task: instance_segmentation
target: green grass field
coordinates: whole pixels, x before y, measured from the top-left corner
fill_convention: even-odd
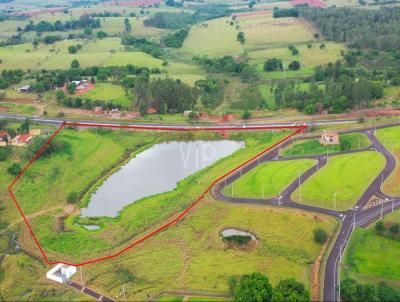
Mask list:
[[[126,95],[124,90],[121,86],[108,83],[102,83],[98,82],[95,84],[95,88],[82,95],[82,97],[89,98],[95,100],[113,101],[114,103],[118,104],[127,109],[131,109],[133,105],[133,95]]]
[[[323,167],[315,174],[308,179],[301,187],[301,195],[302,203],[332,209],[343,210],[351,208],[358,200],[369,185],[383,168],[385,164],[385,159],[380,153],[369,151],[364,152],[337,156],[329,158],[327,165]],[[300,190],[298,189],[293,193],[293,197],[296,202],[300,202]],[[334,196],[336,192],[336,206],[335,208]]]
[[[279,139],[283,137],[284,133],[274,134],[268,132],[264,133],[232,134],[232,139],[246,140],[247,148],[240,149],[228,158],[222,159],[210,167],[195,174],[180,182],[175,190],[140,200],[126,207],[119,216],[113,219],[109,218],[97,218],[80,220],[75,213],[63,221],[67,232],[59,232],[57,226],[60,220],[56,216],[61,216],[68,208],[66,201],[68,195],[72,192],[82,192],[89,188],[88,192],[83,198],[78,207],[85,206],[89,200],[90,194],[102,183],[103,177],[95,183],[99,176],[110,170],[131,152],[139,152],[150,145],[161,140],[188,139],[200,138],[209,139],[219,138],[218,134],[208,133],[189,134],[185,133],[160,133],[150,135],[146,132],[136,132],[132,134],[121,132],[113,132],[101,135],[88,131],[77,132],[65,129],[56,139],[65,143],[65,150],[47,158],[39,159],[27,172],[15,189],[15,193],[26,215],[31,216],[31,221],[44,247],[54,255],[60,255],[76,261],[90,257],[99,256],[98,253],[123,245],[147,227],[163,221],[177,211],[184,209],[186,205],[195,199],[213,180],[239,163],[244,161]],[[73,224],[80,221],[84,223],[93,223],[103,225],[102,231],[89,232]],[[60,187],[69,188],[64,190]],[[78,244],[80,249],[76,250]]]
[[[162,291],[178,289],[188,289],[226,293],[228,289],[228,282],[229,277],[257,271],[267,274],[274,285],[282,278],[293,277],[304,283],[306,287],[310,288],[310,265],[320,252],[321,246],[315,243],[313,237],[313,228],[322,227],[331,235],[336,224],[333,219],[307,212],[263,206],[237,205],[222,203],[208,198],[194,209],[185,220],[159,234],[117,259],[86,267],[84,272],[88,281],[88,286],[93,285],[107,292],[114,298],[121,297],[118,269],[124,268],[134,277],[134,281],[126,283],[127,299],[134,300],[143,300]],[[218,235],[226,227],[235,227],[253,232],[260,240],[255,247],[243,250],[228,248]]]
[[[260,198],[271,198],[277,196],[300,175],[317,163],[313,160],[290,160],[292,161],[272,162],[265,163],[253,169],[237,180],[231,185],[227,186],[224,190],[224,195],[231,196],[233,191],[233,197]]]
[[[342,134],[339,138],[342,145],[329,145],[325,146],[320,143],[318,139],[314,139],[300,140],[290,145],[286,148],[281,150],[280,154],[287,157],[295,156],[312,155],[332,153],[333,152],[346,151],[370,146],[371,144],[368,138],[365,134],[357,133],[351,133],[349,134]]]
[[[231,18],[223,18],[211,20],[206,22],[208,24],[207,29],[200,25],[196,25],[191,28],[188,38],[184,41],[183,49],[178,51],[189,56],[198,55],[207,55],[211,57],[217,57],[225,55],[234,55],[241,54],[245,49],[249,50],[270,49],[287,45],[290,43],[303,43],[312,40],[313,31],[306,25],[295,18],[285,18],[275,19],[270,15],[261,15],[242,18],[238,18],[237,24],[232,25],[228,24]],[[244,31],[246,38],[246,42],[243,46],[235,39],[238,31]],[[239,25],[239,30],[234,27]]]
[[[400,159],[400,126],[395,126],[397,127],[392,127],[380,129],[377,130],[377,136],[381,143],[395,156],[397,163],[395,168],[391,175],[386,179],[382,188],[385,193],[391,195],[400,196],[399,186],[398,186],[400,178],[399,157]]]
[[[357,228],[351,238],[345,254],[342,266],[343,275],[353,278],[361,282],[367,282],[376,284],[380,282],[385,282],[400,290],[400,267],[394,264],[400,256],[400,241],[377,235],[373,225],[365,229]],[[384,217],[384,222],[389,224],[394,223],[400,223],[400,212],[396,211]]]

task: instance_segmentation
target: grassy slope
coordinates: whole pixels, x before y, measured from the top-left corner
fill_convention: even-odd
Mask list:
[[[320,169],[321,170],[312,176],[302,185],[301,190],[303,203],[317,206],[325,208],[334,209],[334,194],[336,193],[337,204],[335,209],[344,210],[353,206],[358,200],[367,187],[374,179],[383,168],[385,164],[385,160],[383,156],[377,152],[367,151],[360,153],[336,156],[329,158],[328,164]],[[294,192],[293,196],[294,200],[299,201],[300,199],[299,189]]]
[[[274,136],[269,133],[250,133],[236,136],[237,139],[246,139],[247,148],[239,150],[235,155],[219,161],[211,167],[198,173],[180,182],[176,190],[138,201],[126,208],[118,218],[95,220],[105,226],[103,230],[96,232],[90,232],[74,226],[71,219],[66,220],[66,228],[74,232],[55,232],[57,223],[57,215],[52,215],[54,211],[60,215],[66,203],[66,198],[70,192],[80,192],[102,173],[108,170],[125,155],[126,149],[137,150],[137,146],[167,138],[173,139],[180,138],[192,138],[187,134],[159,134],[150,136],[145,132],[135,133],[136,137],[131,135],[109,135],[99,136],[86,131],[75,133],[71,130],[67,130],[59,136],[67,145],[65,152],[37,161],[18,185],[16,189],[16,195],[20,199],[22,207],[28,215],[36,213],[44,208],[48,210],[45,214],[32,217],[31,221],[43,245],[54,252],[67,254],[75,261],[89,257],[98,256],[98,252],[112,246],[123,245],[140,231],[152,224],[163,221],[173,213],[183,209],[188,203],[192,201],[217,177],[252,155],[257,153],[269,146],[275,141],[282,137],[282,133]],[[195,137],[212,138],[216,135],[198,133]],[[77,243],[82,244],[81,249],[76,250]],[[59,190],[64,188],[68,183],[68,190]]]
[[[331,234],[336,224],[333,219],[305,212],[261,206],[233,205],[207,199],[196,207],[185,220],[152,238],[124,255],[119,259],[87,267],[86,275],[90,281],[89,285],[97,286],[114,297],[120,296],[120,285],[116,278],[117,270],[122,267],[130,271],[137,280],[126,284],[129,299],[136,300],[144,299],[148,295],[152,296],[163,290],[182,288],[218,291],[228,291],[227,279],[231,276],[235,276],[255,271],[266,273],[274,285],[280,278],[293,277],[310,286],[310,263],[314,261],[322,247],[314,242],[312,230],[317,227],[321,227]],[[219,237],[220,231],[227,227],[236,227],[254,232],[261,240],[255,249],[244,250],[228,249]]]
[[[263,164],[247,173],[242,177],[233,183],[233,187],[234,197],[263,198],[263,187],[264,189],[264,198],[271,198],[276,196],[298,177],[298,175],[303,173],[315,164],[315,160],[294,160],[296,161],[275,162],[271,162]],[[229,185],[224,191],[226,195],[230,196],[232,191],[232,185]]]
[[[377,137],[381,142],[395,157],[397,161],[397,165],[392,173],[385,181],[383,187],[383,191],[388,194],[391,195],[399,196],[400,194],[399,190],[400,170],[399,166],[398,161],[400,154],[400,127],[395,127],[385,128],[377,130]]]
[[[296,156],[309,155],[324,154],[329,153],[354,149],[366,147],[372,145],[368,138],[365,134],[355,133],[347,134],[340,135],[340,140],[346,143],[351,148],[342,150],[340,145],[324,146],[320,144],[318,139],[300,140],[292,144],[285,149],[281,149],[281,155],[286,156]]]
[[[343,263],[344,275],[353,278],[362,282],[369,282],[376,283],[384,281],[400,290],[400,267],[393,263],[397,263],[400,256],[400,242],[395,240],[377,235],[373,225],[366,229],[357,228],[352,236],[345,255]],[[384,219],[385,223],[400,223],[400,211],[387,215]]]
[[[97,100],[113,101],[115,103],[120,105],[124,108],[132,108],[133,100],[133,96],[127,96],[124,90],[121,86],[108,83],[103,83],[97,82],[95,85],[95,89],[91,90],[83,95],[82,97]]]

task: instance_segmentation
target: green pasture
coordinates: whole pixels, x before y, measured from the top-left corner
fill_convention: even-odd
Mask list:
[[[258,166],[242,176],[232,184],[227,186],[223,191],[225,195],[230,196],[238,197],[251,198],[271,198],[276,197],[300,175],[316,164],[314,160],[307,160],[299,160],[279,161],[264,163]]]
[[[293,197],[296,202],[300,202],[300,192],[301,194],[301,203],[332,209],[343,210],[351,208],[358,200],[377,175],[384,167],[386,162],[384,157],[379,153],[372,151],[367,151],[363,152],[336,156],[328,158],[328,163],[306,181],[301,187],[294,192]],[[335,205],[335,193],[336,195],[336,208]]]
[[[120,105],[124,108],[131,109],[133,105],[133,95],[126,95],[125,90],[121,86],[108,83],[102,83],[98,82],[95,84],[95,88],[82,95],[82,97],[87,98],[94,100],[112,101],[116,104]]]

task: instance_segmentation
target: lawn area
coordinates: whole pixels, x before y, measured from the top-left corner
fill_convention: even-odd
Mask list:
[[[4,112],[20,114],[26,115],[30,115],[34,114],[37,110],[34,106],[27,104],[20,104],[10,103],[0,102],[0,112],[2,111]]]
[[[272,18],[272,13],[266,15],[262,15],[237,18],[237,24],[229,25],[231,18],[226,17],[207,21],[208,26],[206,28],[200,24],[192,27],[188,37],[185,41],[182,49],[178,51],[189,56],[198,55],[206,55],[212,57],[219,57],[225,55],[234,55],[241,54],[245,49],[249,50],[268,49],[285,46],[291,43],[302,43],[314,40],[312,27],[296,18],[282,18],[276,19]],[[246,37],[246,42],[243,46],[237,41],[236,36],[238,31],[243,31]],[[239,25],[238,30],[234,26]]]
[[[336,210],[342,210],[349,209],[356,203],[363,193],[383,168],[385,164],[385,158],[379,153],[372,151],[368,151],[358,153],[342,155],[329,158],[327,165],[323,167],[306,181],[301,187],[301,195],[303,203],[330,209],[335,209],[334,200],[334,196],[336,192]],[[300,192],[298,188],[293,194],[293,197],[296,202],[300,202]]]
[[[400,153],[400,126],[395,126],[397,127],[392,127],[380,129],[377,130],[377,136],[381,143],[395,156],[396,160],[396,166],[394,170],[388,178],[384,182],[382,190],[387,194],[391,195],[400,196],[399,186],[400,176],[400,169],[399,165]]]
[[[400,257],[400,241],[378,235],[375,230],[374,224],[366,229],[358,228],[353,233],[345,253],[342,266],[343,277],[347,276],[355,279],[361,282],[374,283],[385,282],[394,287],[400,290],[400,266],[395,264]],[[397,211],[388,215],[384,219],[384,223],[400,223],[400,212]]]
[[[351,133],[349,134],[343,134],[339,136],[340,141],[340,145],[327,145],[325,146],[320,143],[318,139],[313,139],[299,140],[290,145],[284,149],[280,149],[280,154],[287,157],[308,155],[327,154],[334,152],[345,151],[371,146],[371,142],[365,134],[359,133]]]
[[[173,214],[183,209],[206,189],[214,179],[261,151],[286,135],[286,132],[275,133],[263,132],[231,133],[231,139],[246,141],[246,147],[181,181],[176,188],[172,191],[145,198],[125,207],[117,218],[79,218],[79,209],[86,205],[92,192],[98,188],[107,176],[118,168],[120,162],[130,154],[139,152],[157,142],[166,140],[221,139],[219,134],[210,132],[180,133],[165,132],[159,133],[116,131],[97,132],[86,130],[77,132],[70,129],[64,129],[56,139],[64,143],[65,147],[60,151],[50,156],[40,159],[34,163],[14,189],[15,194],[19,200],[22,208],[30,220],[43,247],[52,254],[74,262],[98,256],[125,245],[143,230],[162,222]],[[72,212],[66,198],[73,192],[81,193],[87,192]],[[74,225],[78,222],[82,224],[97,224],[102,226],[102,230],[91,232]],[[59,229],[61,221],[63,228]],[[63,214],[69,209],[68,214]],[[79,245],[80,249],[75,248]]]
[[[102,83],[98,82],[95,84],[95,88],[82,95],[85,98],[89,98],[93,100],[97,100],[112,101],[116,104],[120,105],[126,109],[132,109],[133,99],[133,95],[126,95],[124,90],[121,86],[108,83]]]
[[[317,163],[313,160],[291,160],[289,161],[279,161],[264,163],[248,172],[233,183],[233,197],[259,198],[271,198],[277,196],[300,175]],[[232,191],[232,185],[228,185],[224,190],[224,194],[231,197]]]
[[[178,289],[187,289],[227,293],[229,277],[257,271],[267,274],[273,286],[283,278],[293,277],[304,283],[309,290],[311,264],[320,253],[321,245],[314,243],[313,230],[318,227],[324,228],[330,236],[336,226],[334,219],[308,212],[264,206],[236,205],[215,201],[209,197],[196,207],[185,220],[177,224],[116,259],[85,267],[85,273],[89,286],[95,286],[110,294],[111,298],[121,297],[118,271],[124,269],[126,275],[134,276],[134,281],[125,283],[128,300],[143,300],[162,291]],[[244,250],[227,247],[218,234],[228,226],[250,231],[260,239],[256,246]]]

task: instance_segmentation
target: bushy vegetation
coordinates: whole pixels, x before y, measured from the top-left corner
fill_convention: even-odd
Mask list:
[[[195,23],[205,19],[196,14],[192,14],[183,12],[181,13],[159,12],[144,21],[144,25],[148,26],[166,29],[179,29]]]
[[[374,10],[351,8],[343,8],[331,7],[326,9],[313,8],[301,9],[301,16],[315,24],[321,30],[322,34],[330,40],[347,43],[350,47],[359,48],[370,48],[382,50],[398,49],[400,44],[400,8],[396,7],[391,7]]]
[[[163,57],[161,56],[165,53],[164,52],[160,45],[156,43],[146,40],[148,39],[142,38],[138,38],[131,36],[127,35],[122,38],[121,42],[123,45],[130,46],[132,50],[139,50],[149,54],[156,58]]]
[[[387,284],[382,282],[377,285],[367,284],[363,284],[359,283],[355,280],[350,278],[345,278],[341,283],[341,299],[346,302],[359,301],[375,301],[379,302],[394,301],[400,301],[400,293],[396,290]]]
[[[298,17],[299,15],[299,13],[297,9],[295,8],[286,9],[282,9],[276,8],[273,12],[273,17],[275,18],[292,17]]]
[[[208,108],[213,108],[217,107],[221,103],[223,99],[223,95],[224,91],[223,86],[220,80],[216,78],[210,76],[206,78],[195,82],[195,86],[201,91],[201,94],[200,99],[203,105]]]
[[[175,48],[181,48],[183,44],[184,41],[188,35],[190,29],[184,28],[172,34],[167,35],[163,40],[163,44],[164,42],[165,46]]]

